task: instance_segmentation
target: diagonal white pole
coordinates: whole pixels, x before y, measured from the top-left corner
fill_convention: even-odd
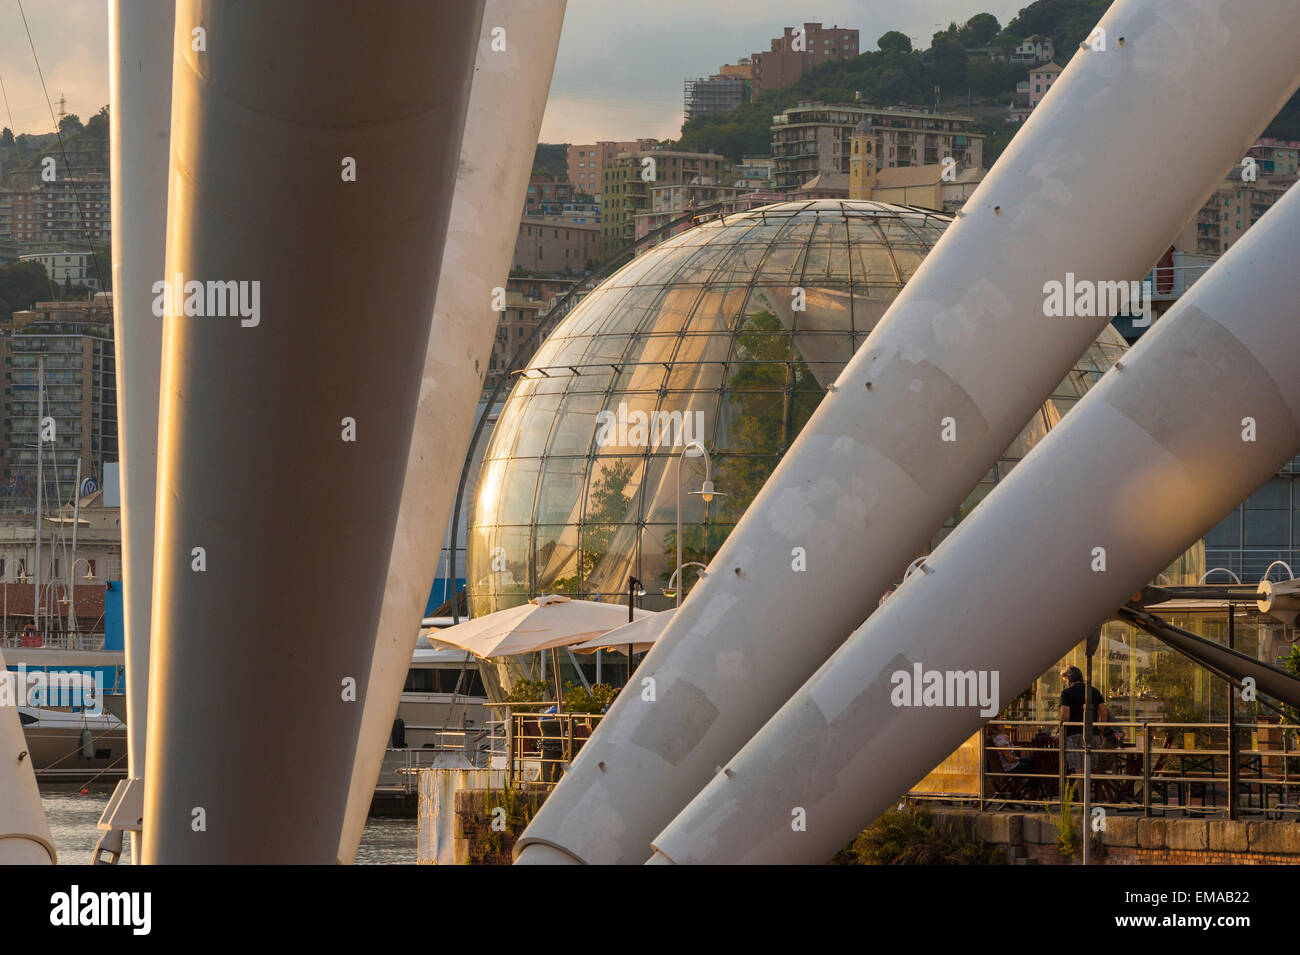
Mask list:
[[[482,13],[482,2],[391,0],[385,4],[184,0],[177,6],[166,270],[160,295],[164,327],[148,747],[144,810],[145,862],[335,863],[420,387]],[[450,407],[476,404],[477,394],[440,394]]]
[[[0,651],[0,865],[40,865],[55,864],[57,857],[41,800],[32,761],[19,716],[17,704],[25,698],[27,686],[19,679],[19,672],[8,671]]]
[[[118,782],[119,797],[143,786],[147,710],[158,436],[158,408],[161,367],[162,321],[152,312],[153,283],[163,275],[165,246],[173,38],[175,5],[173,0],[111,0],[109,7],[110,132],[114,324],[123,560],[122,595],[127,701],[128,779]],[[140,848],[133,836],[133,855]]]
[[[1296,237],[1300,235],[1300,190],[1292,188],[1180,301],[927,559],[933,573],[913,575],[781,709],[655,840],[657,863],[822,863],[911,785],[1158,573],[1300,450],[1300,271],[1295,268]],[[925,706],[898,690],[917,668],[942,674],[944,693]],[[972,674],[979,687],[1001,687],[1001,693],[984,699],[992,714],[957,698],[947,673]],[[791,824],[801,811],[803,829]]]
[[[767,483],[636,674],[655,689],[623,694],[519,841],[517,861],[644,862],[652,838],[869,614],[879,597],[953,512],[1109,319],[1111,312],[1057,323],[1043,320],[1043,285],[1050,280],[1139,280],[1295,89],[1297,76],[1291,0],[1260,0],[1244,18],[1229,0],[1117,0],[1102,20],[1094,49],[1080,50],[856,355]],[[958,440],[943,440],[950,421]]]
[[[339,856],[340,862],[353,862],[373,795],[436,568],[445,528],[474,420],[473,402],[447,403],[446,395],[478,396],[490,356],[500,313],[493,311],[494,289],[505,288],[558,46],[566,0],[486,0],[464,140],[416,417],[371,669]]]

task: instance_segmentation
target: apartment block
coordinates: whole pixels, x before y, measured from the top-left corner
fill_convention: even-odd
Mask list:
[[[567,167],[568,179],[576,192],[600,199],[602,168],[621,153],[653,149],[658,141],[651,139],[638,139],[631,141],[602,141],[594,144],[572,145],[567,150]]]
[[[838,181],[842,174],[847,185],[851,156],[851,139],[856,125],[867,119],[874,138],[874,155],[877,169],[937,164],[952,156],[959,169],[982,168],[983,134],[972,132],[974,121],[972,117],[913,108],[874,107],[863,104],[842,104],[804,103],[773,117],[772,140],[775,185],[778,190],[796,191],[820,175]]]
[[[80,285],[97,291],[101,289],[101,278],[92,253],[65,250],[65,251],[32,253],[20,256],[20,261],[35,261],[40,263],[45,269],[52,282],[59,284]]]
[[[28,251],[109,246],[111,239],[110,188],[108,176],[99,172],[77,177],[61,177],[52,182],[37,181],[0,190],[0,241],[10,241]]]
[[[820,23],[805,23],[800,27],[786,27],[782,36],[771,40],[770,50],[754,54],[750,57],[753,88],[756,92],[785,88],[797,80],[812,68],[831,61],[853,59],[860,54],[859,30],[837,27],[826,28]]]
[[[730,163],[722,155],[668,150],[652,150],[622,153],[602,170],[601,258],[610,257],[635,239],[636,215],[650,211],[651,187],[696,181],[705,184],[719,184],[730,170]]]
[[[708,77],[688,79],[684,81],[684,117],[686,121],[700,115],[730,111],[751,100],[752,68],[749,59],[742,59],[738,64],[722,66],[718,73]]]
[[[546,273],[581,272],[593,267],[600,259],[600,226],[598,222],[580,224],[564,217],[538,217],[526,216],[521,219],[512,262],[512,269]]]
[[[44,302],[14,314],[12,322],[0,327],[0,362],[3,368],[3,426],[0,430],[0,478],[12,496],[36,487],[36,449],[40,412],[54,421],[54,440],[44,442],[43,468],[46,493],[57,493],[57,501],[70,501],[77,490],[77,459],[81,459],[81,476],[102,482],[105,462],[118,460],[115,360],[111,296],[100,294],[92,302]],[[43,402],[38,397],[38,370],[43,366],[45,388]]]

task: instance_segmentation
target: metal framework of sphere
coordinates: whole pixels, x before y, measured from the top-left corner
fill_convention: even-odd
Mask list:
[[[484,456],[468,537],[468,577],[472,614],[478,616],[518,604],[540,593],[561,593],[594,600],[626,601],[628,575],[639,578],[647,592],[639,605],[658,610],[673,604],[664,593],[675,568],[678,467],[682,469],[683,562],[708,563],[840,373],[952,219],[941,214],[872,201],[820,200],[781,203],[705,223],[646,252],[594,289],[545,341],[507,399]],[[1125,351],[1123,339],[1108,326],[958,512],[957,521],[995,485]],[[713,482],[721,494],[708,504],[697,494],[704,476],[703,460],[680,455],[689,441],[701,441],[713,458]],[[688,591],[697,568],[683,573]]]

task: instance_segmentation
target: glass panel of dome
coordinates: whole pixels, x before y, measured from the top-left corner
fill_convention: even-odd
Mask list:
[[[566,340],[552,336],[546,339],[540,346],[529,363],[532,367],[549,368],[556,363],[555,358],[559,352],[570,348]],[[581,342],[588,341],[585,339],[577,339]]]
[[[590,339],[590,346],[585,350],[565,350],[556,357],[555,364],[570,363],[583,367],[606,363],[619,364],[624,360],[633,338],[632,334],[597,334]]]
[[[701,286],[669,287],[656,304],[656,308],[648,313],[639,333],[657,335],[681,332],[702,294]]]
[[[846,288],[832,288],[809,286],[804,289],[804,310],[795,312],[790,306],[789,300],[776,299],[776,304],[780,307],[777,311],[786,327],[797,332],[834,332],[849,339],[850,317],[852,306],[852,293]]]
[[[724,397],[719,416],[716,443],[718,449],[741,453],[760,453],[776,455],[783,446],[786,404],[784,392],[779,391],[739,390],[740,386],[733,381],[731,388]]]
[[[536,528],[534,547],[534,561],[535,575],[541,592],[579,594],[578,551],[579,526],[575,524],[562,526],[539,524]]]
[[[509,465],[509,480],[504,481],[502,490],[499,497],[500,506],[495,519],[499,525],[529,525],[533,519],[537,478],[541,470],[541,458],[514,458]],[[502,463],[494,461],[493,466]]]
[[[605,408],[604,396],[599,393],[570,393],[565,396],[561,404],[554,431],[548,443],[546,452],[548,456],[586,455],[590,452],[597,430],[599,413]]]
[[[489,458],[484,461],[480,471],[476,493],[476,510],[480,521],[488,525],[499,523],[498,512],[502,503],[508,474],[509,483],[513,483],[512,463],[507,458]]]
[[[656,257],[656,265],[646,272],[640,283],[642,285],[664,285],[678,282],[680,273],[695,259],[701,259],[711,275],[718,264],[714,258],[713,245],[679,248],[669,251],[661,251]]]
[[[673,279],[676,284],[697,283],[705,283],[712,279],[719,265],[723,262],[730,251],[730,246],[722,243],[715,243],[701,248],[699,252],[688,260],[680,263],[680,270]]]
[[[566,368],[557,368],[553,371],[549,369],[531,368],[526,372],[532,381],[532,392],[534,396],[553,395],[558,395],[567,390],[572,373]]]
[[[544,452],[561,398],[560,394],[549,394],[535,393],[523,409],[516,445],[510,454],[515,457],[540,457]]]
[[[882,233],[875,223],[860,225],[854,229],[855,238],[852,252],[851,273],[854,283],[884,286],[896,290],[900,283]]]
[[[792,358],[797,364],[795,371],[795,386],[807,389],[824,390],[826,384],[832,383],[852,356],[852,343],[850,337],[840,333],[795,333],[792,340],[793,350]],[[824,377],[829,370],[833,377]]]
[[[647,272],[658,264],[660,260],[655,253],[664,254],[661,246],[637,256],[598,287],[597,291],[593,295],[616,289],[627,289],[640,287]]]
[[[484,551],[481,558],[482,566],[476,561],[474,570],[475,590],[481,589],[496,595],[522,595],[521,599],[502,604],[502,606],[512,606],[526,601],[530,586],[528,562],[530,553],[529,542],[531,531],[529,526],[499,526],[491,527],[484,540]]]
[[[779,239],[770,246],[761,266],[754,274],[755,279],[761,281],[776,282],[793,286],[798,283],[797,276],[802,272],[802,259],[805,249],[804,244]]]
[[[577,524],[582,519],[582,503],[588,467],[590,459],[586,457],[576,458],[551,457],[546,459],[538,492],[534,519],[539,523],[552,524]]]
[[[645,396],[657,394],[667,378],[668,368],[658,361],[638,362],[628,360],[623,363],[613,385],[614,393],[628,393],[629,406],[633,403],[634,396],[639,407],[652,399]],[[651,409],[642,408],[647,411]]]
[[[573,366],[577,372],[568,379],[566,394],[602,394],[607,391],[610,383],[614,376],[613,368],[608,365],[597,364],[588,366],[582,365]]]
[[[682,340],[668,375],[666,386],[670,392],[687,391],[715,391],[723,384],[726,361],[731,344],[731,339],[723,336],[688,336]]]
[[[718,464],[715,470],[715,487],[726,490],[728,497],[715,499],[713,511],[719,524],[734,525],[757,495],[763,484],[775,469],[780,460],[778,454],[720,454]],[[767,440],[766,436],[759,440]]]
[[[707,335],[728,334],[743,306],[749,291],[747,283],[710,287],[703,292],[688,323],[682,331],[687,335]]]
[[[583,520],[585,524],[635,522],[639,520],[641,505],[641,481],[645,472],[646,460],[644,455],[632,456],[603,455],[592,459]]]
[[[639,524],[597,524],[585,523],[582,530],[580,560],[583,575],[582,590],[587,599],[617,598],[626,592],[628,574],[639,576],[635,570],[638,564]]]
[[[649,458],[646,470],[644,516],[648,523],[675,523],[677,514],[677,486],[679,461],[681,469],[680,478],[682,487],[681,508],[683,523],[694,523],[703,520],[706,506],[701,497],[690,493],[701,488],[705,470],[702,458],[683,457],[678,448],[672,455],[656,454]],[[718,480],[715,472],[715,485],[718,491],[730,492]],[[711,447],[712,441],[704,441],[705,445]]]
[[[551,335],[561,337],[574,337],[611,331],[604,327],[607,323],[607,319],[622,303],[630,289],[602,285],[586,297],[560,324]]]
[[[507,458],[511,456],[528,402],[515,395],[506,403],[490,436],[484,456],[485,460]]]
[[[899,275],[904,283],[909,280],[918,268],[927,250],[919,247],[913,247],[895,244],[890,247]]]

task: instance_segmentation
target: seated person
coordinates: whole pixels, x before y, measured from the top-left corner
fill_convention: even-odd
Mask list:
[[[1010,774],[1021,774],[1034,772],[1035,762],[1032,756],[1021,758],[1017,757],[1014,751],[1005,727],[994,726],[990,728],[993,734],[991,738],[1003,772]]]

